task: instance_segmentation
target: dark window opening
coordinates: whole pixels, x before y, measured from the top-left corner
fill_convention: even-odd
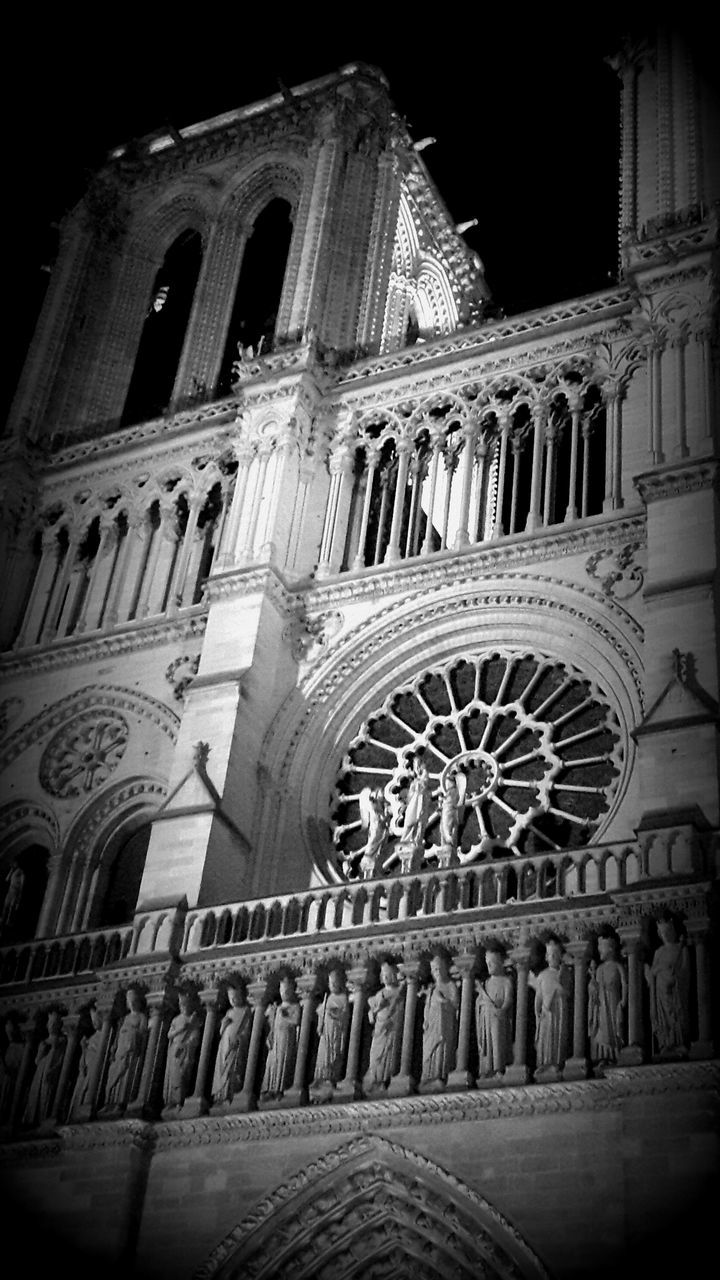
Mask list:
[[[14,942],[31,940],[35,934],[45,894],[48,876],[48,850],[40,845],[34,844],[20,851],[14,858],[4,860],[0,868],[0,945],[8,945]]]
[[[252,347],[255,354],[272,350],[292,232],[291,207],[287,201],[276,197],[261,211],[245,246],[219,379],[218,388],[220,394],[229,394],[233,380],[232,365],[239,357],[239,344],[244,348]]]
[[[95,927],[126,924],[132,921],[141,883],[151,831],[151,824],[147,823],[134,831],[121,845],[110,867]]]
[[[202,259],[202,242],[198,232],[187,230],[178,237],[168,251],[154,282],[121,422],[125,425],[160,415],[170,403]]]

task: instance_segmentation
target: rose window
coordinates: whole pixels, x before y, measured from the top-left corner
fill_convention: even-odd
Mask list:
[[[49,743],[43,755],[40,766],[40,782],[50,794],[63,798],[68,798],[92,791],[105,782],[121,760],[127,746],[129,732],[127,721],[118,713],[109,709],[81,715],[60,730]]]
[[[427,801],[420,827],[415,826],[416,853],[411,869],[517,855],[550,852],[588,844],[611,805],[620,778],[622,758],[620,727],[600,690],[581,672],[552,658],[499,649],[475,658],[466,657],[426,671],[393,693],[363,724],[343,761],[334,795],[332,822],[339,869],[350,878],[410,869],[402,858],[409,793],[417,760],[425,767]],[[359,861],[368,849],[367,797],[371,795],[382,805],[386,833],[373,869]],[[451,850],[441,818],[443,797],[453,775],[460,786]]]

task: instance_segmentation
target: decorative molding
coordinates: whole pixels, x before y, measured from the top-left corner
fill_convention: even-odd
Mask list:
[[[51,670],[83,664],[102,663],[116,656],[202,637],[207,625],[207,606],[195,606],[182,617],[126,625],[108,634],[93,637],[75,636],[30,650],[0,656],[0,677],[28,677]]]
[[[681,463],[668,464],[655,470],[634,477],[633,482],[645,504],[662,499],[670,498],[707,489],[717,489],[720,472],[720,460],[710,457],[706,457]]]

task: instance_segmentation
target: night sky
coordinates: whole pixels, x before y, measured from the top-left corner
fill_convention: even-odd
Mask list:
[[[151,17],[155,10],[103,10],[97,26],[74,26],[67,10],[39,20],[34,12],[19,20],[27,36],[5,52],[17,75],[5,78],[5,159],[14,203],[5,212],[10,256],[5,281],[12,322],[5,343],[6,393],[17,377],[47,283],[55,238],[51,225],[80,197],[88,176],[113,146],[169,123],[180,128],[277,92],[279,79],[291,87],[357,60],[380,66],[388,78],[395,104],[416,140],[432,134],[437,141],[422,156],[455,221],[479,220],[465,240],[481,257],[495,303],[508,315],[606,287],[617,272],[617,184],[619,153],[619,79],[604,59],[617,48],[626,24],[596,15],[553,23],[545,18],[485,17],[482,5],[449,6],[445,23],[403,5],[404,20],[379,18],[400,11],[391,5],[325,10],[299,5],[296,18],[286,19],[284,9],[208,6],[183,11],[168,9],[165,23]]]

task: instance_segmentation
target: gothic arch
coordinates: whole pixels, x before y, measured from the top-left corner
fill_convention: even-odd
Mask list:
[[[467,1280],[550,1280],[544,1266],[522,1237],[485,1198],[426,1157],[377,1135],[363,1135],[316,1161],[260,1202],[223,1241],[195,1274],[195,1280],[235,1280],[250,1274],[257,1280],[278,1280],[291,1272],[299,1280],[441,1280],[450,1275]]]
[[[238,221],[248,226],[252,225],[263,208],[274,198],[285,199],[290,205],[294,216],[301,193],[303,176],[302,162],[265,155],[257,159],[255,163],[242,171],[225,197],[219,213],[219,219],[225,223]]]

